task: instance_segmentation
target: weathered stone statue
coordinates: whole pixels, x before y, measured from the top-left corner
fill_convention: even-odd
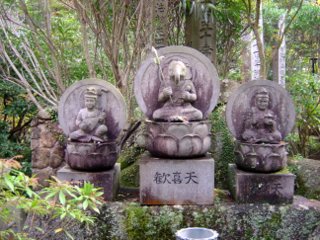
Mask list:
[[[107,133],[108,129],[105,123],[106,114],[103,112],[97,109],[97,99],[100,94],[101,96],[101,90],[93,87],[87,87],[84,97],[85,107],[80,110],[77,116],[76,121],[76,125],[79,129],[70,133],[70,139],[79,141],[84,142],[97,141],[102,142],[107,140]]]
[[[269,94],[266,88],[262,87],[256,91],[253,97],[252,105],[250,109],[251,110],[246,113],[246,117],[244,121],[244,130],[241,136],[242,140],[246,142],[255,143],[279,143],[282,138],[281,133],[279,132],[274,112],[270,109],[270,105],[271,101]]]
[[[145,122],[145,147],[151,154],[144,154],[139,162],[140,200],[142,204],[154,205],[169,204],[195,204],[204,205],[213,203],[214,175],[214,161],[209,154],[206,154],[210,148],[211,142],[211,124],[208,120],[208,116],[215,106],[219,98],[220,86],[218,77],[214,66],[206,56],[194,49],[182,46],[162,47],[158,52],[153,50],[154,54],[149,56],[141,65],[135,78],[134,87],[137,102],[147,118]]]
[[[215,68],[210,61],[202,54],[196,50],[188,47],[176,46],[161,48],[158,54],[164,58],[156,64],[154,56],[150,56],[142,65],[139,69],[135,79],[135,96],[140,107],[147,117],[146,124],[146,147],[153,155],[162,157],[185,158],[190,158],[203,155],[209,150],[211,143],[210,128],[210,124],[207,118],[216,104],[219,96],[220,88],[218,77]]]
[[[226,111],[227,123],[230,130],[237,140],[235,152],[236,156],[236,163],[238,167],[249,171],[264,172],[273,172],[281,169],[286,166],[287,158],[286,144],[283,140],[293,127],[294,123],[295,115],[293,103],[285,89],[274,82],[265,80],[249,82],[241,86],[233,95],[228,102]]]
[[[59,123],[68,139],[66,151],[66,160],[69,166],[73,169],[89,171],[100,171],[113,168],[117,158],[119,149],[116,140],[126,123],[126,109],[124,100],[120,92],[112,85],[103,80],[95,79],[88,79],[77,82],[68,88],[63,94],[59,103]]]
[[[164,103],[164,105],[153,113],[153,120],[174,121],[188,121],[201,120],[203,116],[202,112],[194,107],[193,107],[191,103],[195,102],[197,98],[196,90],[192,81],[192,79],[186,79],[187,66],[181,61],[174,60],[169,63],[168,71],[169,81],[163,80],[161,84],[158,97],[158,101]]]

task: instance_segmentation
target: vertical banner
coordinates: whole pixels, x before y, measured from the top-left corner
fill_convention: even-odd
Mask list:
[[[260,66],[261,64],[259,54],[259,50],[257,45],[257,41],[254,37],[254,34],[251,32],[250,34],[252,39],[250,48],[251,62],[251,80],[259,80],[260,78]],[[262,7],[262,2],[260,8],[259,21],[260,37],[262,41],[262,44],[264,44],[263,24]]]
[[[285,36],[284,36],[280,47],[278,51],[277,60],[278,65],[277,68],[277,81],[281,86],[285,87],[285,83],[286,67],[286,41]],[[286,15],[284,13],[280,18],[278,23],[279,33],[278,35],[280,36],[283,34],[285,27],[285,19]]]
[[[156,22],[156,28],[155,43],[155,47],[158,48],[168,46],[168,19],[168,0],[155,0],[154,3],[154,15]]]

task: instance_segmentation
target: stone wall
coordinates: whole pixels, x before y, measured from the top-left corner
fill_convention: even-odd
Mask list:
[[[84,240],[88,239],[103,240],[107,239],[120,240],[170,240],[174,239],[174,233],[181,228],[190,227],[204,227],[216,230],[219,234],[219,239],[228,240],[268,239],[281,240],[318,240],[320,231],[319,221],[320,217],[320,202],[308,200],[304,198],[296,196],[293,204],[287,205],[253,204],[236,204],[232,202],[216,198],[214,206],[195,206],[189,205],[183,206],[179,205],[171,206],[155,206],[151,207],[141,206],[137,203],[123,202],[110,202],[102,206],[100,215],[95,215],[96,219],[94,225],[86,226],[79,224],[67,224],[65,229],[77,240]],[[62,233],[54,234],[55,227],[51,227],[51,229],[47,229],[47,239],[55,240],[70,239]],[[27,221],[34,220],[35,226],[42,226],[48,219],[34,219],[30,216]],[[35,230],[32,235],[36,240],[39,237]],[[62,221],[58,219],[54,221]]]
[[[40,116],[32,122],[31,139],[32,161],[32,170],[33,174],[37,175],[39,181],[42,186],[46,186],[49,184],[45,181],[51,177],[49,176],[56,175],[57,170],[65,165],[64,158],[64,152],[63,135],[61,131],[58,127],[58,123],[54,122],[49,116]]]
[[[319,200],[320,200],[320,174],[319,176],[320,168],[320,162],[319,160],[307,159],[303,158],[305,159],[297,160],[291,160],[289,163],[290,168],[297,177],[296,182],[296,193],[305,196],[309,198],[313,198]]]

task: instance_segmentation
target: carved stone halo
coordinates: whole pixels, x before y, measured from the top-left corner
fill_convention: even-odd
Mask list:
[[[60,99],[58,112],[59,118],[59,123],[64,133],[68,136],[72,132],[76,130],[75,121],[80,109],[84,108],[84,94],[88,87],[93,87],[101,90],[101,94],[98,98],[97,106],[100,111],[104,111],[106,116],[105,122],[107,126],[108,130],[107,134],[108,140],[112,141],[116,139],[122,130],[125,126],[127,118],[126,108],[125,101],[119,90],[109,83],[104,80],[96,79],[92,78],[79,81],[70,86],[63,94]]]
[[[275,116],[277,127],[281,134],[283,140],[288,133],[292,130],[295,122],[295,109],[292,101],[289,94],[283,87],[276,83],[272,81],[266,80],[257,80],[255,81],[251,81],[243,85],[234,92],[230,98],[227,104],[226,111],[226,116],[227,124],[229,129],[233,135],[237,140],[241,140],[241,135],[243,131],[244,127],[244,123],[246,115],[253,105],[253,100],[258,90],[262,88],[266,89],[269,94],[270,102],[269,109],[272,110]]]
[[[197,99],[192,105],[203,113],[204,120],[206,119],[217,103],[220,91],[220,85],[216,69],[207,57],[195,49],[183,46],[171,46],[162,48],[158,52],[159,57],[164,56],[161,60],[161,64],[160,64],[165,80],[168,76],[168,65],[173,60],[178,60],[184,62],[188,69],[186,79],[191,79],[196,89]],[[161,81],[162,81],[159,67],[154,60],[155,56],[152,54],[143,62],[136,75],[134,83],[134,91],[139,106],[148,118],[152,120],[152,113],[161,107],[161,103],[158,102],[158,97]]]

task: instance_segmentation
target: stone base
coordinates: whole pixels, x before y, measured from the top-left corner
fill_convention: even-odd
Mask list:
[[[61,169],[57,172],[57,177],[61,180],[68,181],[72,184],[82,186],[85,181],[92,183],[96,187],[101,187],[104,192],[104,200],[111,200],[115,199],[117,192],[119,184],[120,164],[116,163],[114,167],[110,170],[99,172],[87,172],[74,170],[66,166]]]
[[[273,173],[259,173],[249,172],[243,171],[237,168],[235,164],[229,164],[229,188],[235,200],[240,203],[268,203],[275,204],[288,203],[292,203],[294,194],[294,185],[295,175],[288,173],[283,173],[279,172]]]
[[[177,204],[187,204],[208,205],[213,203],[214,181],[214,160],[209,156],[192,159],[167,159],[151,157],[150,155],[144,155],[140,161],[140,201],[142,204],[153,205],[161,205],[168,204],[172,205]]]

